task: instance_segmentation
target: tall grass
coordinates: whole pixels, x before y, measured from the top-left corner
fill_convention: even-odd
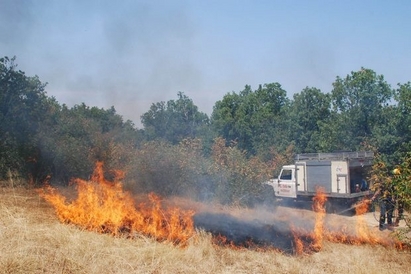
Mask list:
[[[321,251],[312,255],[294,256],[283,254],[277,251],[261,251],[242,249],[238,250],[228,247],[215,246],[212,242],[210,234],[199,231],[197,236],[190,241],[189,245],[183,248],[166,243],[160,243],[148,238],[138,235],[132,238],[113,237],[82,230],[76,227],[59,223],[51,207],[42,200],[33,190],[22,188],[9,188],[0,188],[0,273],[194,273],[408,273],[411,268],[411,254],[378,246],[354,246],[341,244],[325,243]]]

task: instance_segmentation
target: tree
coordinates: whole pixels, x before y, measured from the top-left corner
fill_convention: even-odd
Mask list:
[[[411,207],[411,190],[410,186],[411,174],[411,152],[407,152],[401,159],[399,164],[395,166],[392,172],[392,179],[395,190],[398,197],[404,204],[406,209],[409,210]]]
[[[182,140],[186,138],[195,138],[208,128],[209,124],[209,120],[207,115],[198,111],[198,107],[194,104],[192,100],[181,92],[177,93],[178,99],[175,101],[170,99],[167,103],[163,102],[159,102],[151,105],[150,110],[141,116],[141,120],[144,127],[144,131],[149,141],[150,140],[164,140],[172,143],[173,144],[177,144]]]
[[[369,179],[374,190],[384,185],[388,188],[393,190],[393,194],[396,200],[402,202],[406,210],[410,210],[411,206],[411,189],[409,185],[411,178],[411,152],[407,152],[404,156],[398,159],[396,164],[392,164],[385,161],[383,155],[378,153],[374,164],[371,170],[371,175]]]
[[[330,95],[322,93],[319,89],[306,87],[302,92],[294,95],[291,104],[289,116],[290,116],[290,139],[295,141],[296,151],[300,153],[319,152],[321,151],[321,146],[319,142],[320,128],[321,122],[327,122],[330,117]]]
[[[226,140],[239,140],[246,139],[247,131],[248,130],[244,130],[244,133],[239,132],[237,124],[239,119],[238,116],[240,106],[243,102],[243,96],[252,91],[250,86],[246,86],[242,96],[237,94],[234,92],[226,94],[221,101],[216,101],[211,117],[211,123],[212,127],[216,134]]]
[[[397,90],[396,89],[395,97],[398,103],[397,115],[392,117],[393,119],[397,118],[397,122],[395,125],[397,126],[399,139],[398,141],[399,147],[397,148],[400,152],[403,158],[407,152],[411,151],[411,90],[411,83],[407,82],[406,84],[400,84]]]
[[[269,150],[270,147],[275,147],[278,151],[283,151],[290,145],[291,141],[288,139],[290,126],[288,116],[290,104],[290,101],[287,97],[286,91],[283,89],[279,83],[269,83],[259,87],[251,96],[253,102],[254,112],[250,118],[250,122],[252,129],[252,144],[253,148],[252,152],[265,155]]]
[[[37,76],[31,77],[27,77],[21,70],[16,70],[15,57],[11,58],[5,57],[0,59],[0,177],[4,177],[8,170],[14,170],[19,171],[20,175],[26,177],[30,163],[36,161],[37,150],[34,138],[38,130],[39,125],[44,119],[47,112],[48,104],[48,99],[44,90],[46,84],[41,83]]]
[[[359,148],[360,144],[369,138],[372,134],[374,128],[379,126],[380,121],[382,114],[384,108],[388,106],[393,96],[393,91],[384,79],[383,75],[377,75],[373,70],[362,68],[360,71],[352,72],[344,78],[337,77],[333,85],[331,96],[333,111],[336,115],[331,116],[335,119],[330,123],[333,123],[332,131],[327,133],[335,137],[337,142],[336,147],[341,150],[355,150]]]
[[[118,169],[126,169],[135,149],[141,141],[138,133],[134,128],[130,121],[123,122],[122,117],[118,115],[113,107],[107,110],[94,107],[89,107],[83,103],[70,108],[65,105],[56,109],[54,113],[49,113],[53,119],[48,119],[42,123],[41,131],[38,134],[38,145],[41,158],[44,165],[43,170],[52,176],[53,180],[63,184],[67,183],[74,177],[86,178],[91,174],[96,162],[99,161],[103,162],[107,170]]]
[[[277,82],[260,86],[257,90],[253,92],[250,86],[246,85],[244,90],[237,94],[233,92],[224,96],[223,100],[216,102],[211,119],[213,128],[217,134],[225,139],[229,142],[235,141],[240,149],[246,150],[250,154],[255,154],[259,151],[266,151],[269,146],[279,146],[284,148],[288,145],[285,136],[287,131],[286,110],[289,105],[289,101],[285,92]]]

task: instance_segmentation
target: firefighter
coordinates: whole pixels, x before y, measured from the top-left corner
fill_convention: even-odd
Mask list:
[[[376,191],[371,199],[373,202],[377,197],[379,200],[380,213],[379,224],[379,229],[384,230],[385,221],[387,220],[388,229],[393,230],[393,225],[392,221],[394,208],[393,187],[390,180],[388,180],[384,183],[380,182],[376,184],[377,187]]]

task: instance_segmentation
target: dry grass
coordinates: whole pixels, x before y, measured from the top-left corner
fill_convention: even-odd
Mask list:
[[[411,268],[411,254],[378,246],[355,246],[331,243],[325,243],[321,251],[312,255],[292,256],[273,251],[237,250],[227,247],[218,247],[213,245],[209,234],[202,232],[184,248],[176,247],[170,244],[158,242],[138,235],[133,239],[118,238],[82,230],[72,226],[59,223],[52,208],[39,197],[35,191],[22,188],[0,188],[0,273],[379,273],[408,273]]]

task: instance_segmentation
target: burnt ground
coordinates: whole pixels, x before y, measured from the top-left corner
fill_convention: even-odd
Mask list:
[[[295,240],[292,230],[297,231],[299,239],[309,245],[312,240],[308,237],[314,228],[316,217],[316,213],[309,209],[283,206],[268,208],[267,207],[256,209],[226,208],[214,208],[211,210],[201,210],[194,215],[194,223],[196,228],[203,229],[211,233],[216,236],[220,235],[233,244],[245,247],[253,246],[264,247],[270,247],[278,249],[290,254],[295,253]],[[379,232],[378,223],[372,212],[358,216],[350,214],[325,214],[323,221],[325,229],[334,233],[344,233],[344,235],[355,236],[359,225],[366,225],[370,234],[379,235],[382,237],[390,237],[393,231],[387,229]],[[401,221],[400,226],[394,230],[399,230],[406,227],[405,222]]]

